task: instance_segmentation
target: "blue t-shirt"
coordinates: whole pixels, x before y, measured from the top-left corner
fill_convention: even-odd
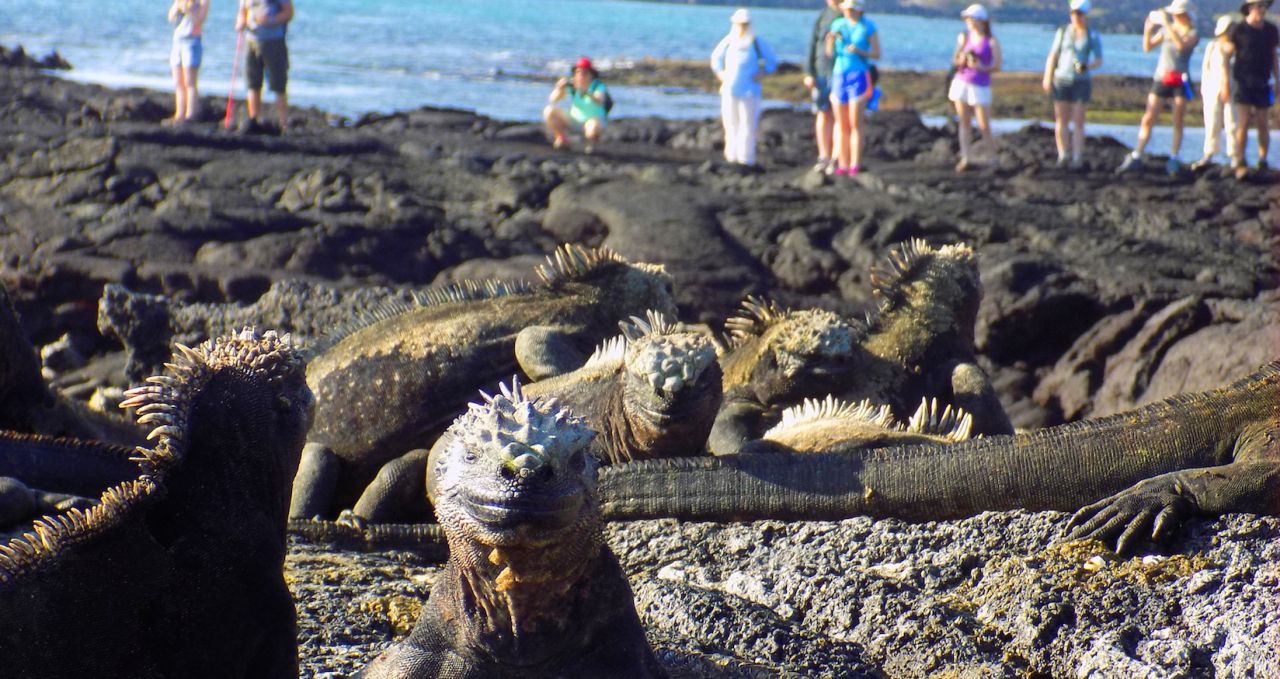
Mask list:
[[[836,34],[833,52],[833,80],[842,74],[849,72],[860,72],[869,70],[870,65],[865,57],[849,53],[846,48],[850,45],[861,51],[871,50],[870,39],[877,31],[875,24],[863,16],[855,23],[851,23],[844,17],[840,17],[831,24],[830,33]]]
[[[280,12],[283,3],[279,0],[242,0],[243,4],[248,7],[248,27],[251,37],[258,41],[283,39],[287,30],[287,24],[259,27],[254,23],[256,15],[261,12],[265,11],[269,17],[273,18]]]

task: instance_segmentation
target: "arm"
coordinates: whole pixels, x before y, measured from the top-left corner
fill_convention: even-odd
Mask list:
[[[606,89],[607,89],[605,84],[596,80],[595,83],[592,87],[589,95],[591,98],[599,103],[603,104],[605,97]]]
[[[1058,57],[1060,51],[1063,38],[1063,30],[1059,29],[1056,34],[1046,61],[1044,73],[1042,80],[1042,87],[1045,92],[1051,91],[1053,72],[1056,70]]]
[[[848,51],[852,54],[857,55],[870,60],[874,60],[880,58],[880,45],[877,33],[871,35],[868,42],[870,49],[866,50],[861,50],[852,45],[848,46]]]
[[[756,40],[758,45],[764,62],[763,67],[765,73],[771,74],[776,71],[778,64],[777,56],[768,43],[762,40]]]
[[[989,67],[985,69],[990,73],[999,72],[1002,67],[1002,54],[999,42],[993,36],[991,39],[992,61]]]
[[[176,21],[181,11],[180,6],[180,0],[175,0],[171,5],[168,12],[167,17],[168,22],[172,23],[172,22]]]
[[[1277,56],[1277,52],[1273,51],[1272,54],[1272,77],[1276,93],[1280,96],[1280,60]]]
[[[279,11],[276,16],[275,20],[272,25],[284,25],[290,22],[294,15],[294,8],[292,3],[288,0],[284,0]]]
[[[962,56],[963,48],[965,41],[965,34],[960,32],[957,36],[956,43],[951,60],[951,65],[958,68],[964,66],[964,61]]]
[[[827,57],[832,57],[834,54],[834,45],[836,37],[836,33],[830,32],[826,35],[825,41],[824,50]]]
[[[248,9],[246,4],[242,1],[239,5],[236,14],[235,31],[240,32],[246,29],[248,18]]]
[[[1097,33],[1090,29],[1089,34],[1089,38],[1092,49],[1091,53],[1096,55],[1096,58],[1088,64],[1088,70],[1093,71],[1101,67],[1103,60],[1102,44],[1100,38]]]
[[[194,29],[197,33],[201,31],[203,24],[207,18],[210,8],[210,4],[209,0],[197,0],[197,8],[193,20]]]
[[[823,32],[825,27],[822,26],[822,15],[820,15],[815,21],[811,34],[806,57],[805,66],[805,86],[811,88],[814,86],[814,77],[818,75],[816,71],[816,64],[818,56],[819,45],[823,40],[824,37]]]
[[[1229,65],[1230,59],[1234,52],[1234,46],[1228,34],[1228,40],[1224,43],[1220,43],[1219,49],[1222,55],[1220,71],[1220,80],[1219,101],[1225,103],[1230,101],[1230,88]]]
[[[564,96],[569,83],[569,78],[561,77],[555,84],[548,100],[549,103],[555,103],[561,100]]]
[[[725,78],[726,58],[726,54],[728,47],[728,38],[724,38],[717,46],[713,52],[710,60],[712,69],[720,82],[724,82]]]
[[[1152,48],[1162,42],[1167,32],[1171,32],[1163,25],[1153,23],[1149,17],[1144,23],[1142,41],[1143,53],[1151,51]]]

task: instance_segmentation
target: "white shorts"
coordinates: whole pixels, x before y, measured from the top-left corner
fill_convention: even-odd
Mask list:
[[[949,90],[948,97],[949,101],[966,103],[972,106],[982,106],[989,107],[991,103],[991,90],[990,86],[975,85],[964,81],[957,77],[952,79]]]

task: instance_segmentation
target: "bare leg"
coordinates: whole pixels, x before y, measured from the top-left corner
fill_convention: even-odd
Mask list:
[[[544,120],[549,131],[553,137],[553,143],[555,147],[560,148],[568,145],[568,132],[569,122],[566,113],[558,107],[553,105],[549,105],[544,108],[543,115]]]
[[[174,112],[172,120],[175,122],[179,122],[184,119],[187,106],[188,89],[185,77],[185,69],[180,66],[173,66],[172,71],[174,86],[174,95],[175,101]]]
[[[185,120],[197,120],[200,101],[198,91],[198,68],[184,68],[187,94],[186,105],[183,116]]]
[[[1176,97],[1173,101],[1173,113],[1172,111],[1173,124],[1171,150],[1171,155],[1174,159],[1179,157],[1183,134],[1184,120],[1187,102],[1187,99],[1183,97]]]
[[[818,155],[820,159],[830,159],[833,155],[834,118],[832,114],[832,110],[828,109],[827,111],[819,111],[815,117],[815,136],[817,141],[818,151]]]
[[[967,166],[972,139],[971,120],[971,107],[963,101],[954,102],[958,117],[958,129],[960,164],[957,165],[957,171],[963,170]]]
[[[246,102],[249,118],[255,120],[257,119],[260,113],[261,103],[261,90],[256,90],[250,89],[247,93]]]
[[[280,131],[285,131],[287,127],[288,117],[288,99],[287,92],[281,92],[276,94],[274,104]]]
[[[1144,114],[1141,120],[1140,127],[1136,144],[1134,148],[1134,154],[1138,156],[1142,155],[1148,142],[1154,125],[1158,119],[1159,113],[1163,100],[1154,93],[1149,93]]]
[[[850,168],[860,168],[863,148],[862,121],[865,108],[865,101],[870,96],[860,98],[849,105],[850,132],[849,143],[850,149]],[[867,96],[872,91],[868,89]]]
[[[1254,114],[1257,118],[1258,141],[1259,151],[1259,162],[1265,162],[1269,152],[1269,109],[1265,109],[1259,108]]]
[[[832,109],[837,123],[838,133],[835,137],[836,154],[839,168],[849,168],[851,160],[850,139],[851,134],[850,129],[851,125],[850,118],[850,105],[836,103],[833,101]]]
[[[590,118],[584,125],[584,135],[587,140],[593,142],[598,141],[600,137],[602,129],[599,120],[595,118]]]
[[[1071,102],[1058,101],[1054,101],[1055,131],[1055,141],[1059,160],[1068,158],[1068,146],[1069,118],[1072,106]]]
[[[1085,140],[1085,127],[1086,105],[1082,102],[1072,102],[1072,114],[1074,125],[1072,132],[1072,159],[1077,162],[1082,159]]]
[[[1233,161],[1236,165],[1241,166],[1245,165],[1245,152],[1247,145],[1247,136],[1249,124],[1254,111],[1254,107],[1243,104],[1238,104],[1236,110],[1237,114],[1236,119],[1236,126],[1234,142],[1234,156]]]

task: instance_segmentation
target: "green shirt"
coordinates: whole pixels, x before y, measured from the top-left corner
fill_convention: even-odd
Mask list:
[[[602,102],[598,101],[592,95],[607,92],[607,87],[600,81],[594,79],[585,92],[579,92],[571,85],[566,86],[566,92],[571,96],[570,117],[581,124],[593,118],[607,119],[607,112]]]

